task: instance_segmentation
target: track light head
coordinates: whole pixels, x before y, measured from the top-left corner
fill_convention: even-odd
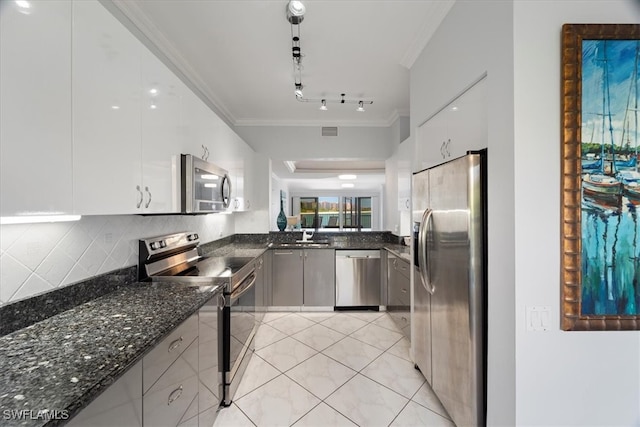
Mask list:
[[[325,111],[327,111],[326,100],[324,99],[321,100],[321,105],[320,110]]]
[[[296,98],[302,98],[303,96],[303,91],[302,93],[303,85],[300,83],[295,83],[295,94]]]
[[[365,110],[363,106],[363,101],[359,101],[358,103],[358,107],[357,107],[356,111],[360,112],[364,112]]]
[[[306,9],[302,2],[298,0],[290,0],[287,5],[286,9],[287,15],[287,19],[292,25],[296,25],[300,24],[303,20]]]

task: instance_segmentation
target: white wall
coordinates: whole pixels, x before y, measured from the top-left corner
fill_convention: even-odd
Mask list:
[[[281,159],[290,160],[322,158],[357,158],[377,160],[383,160],[389,157],[392,151],[390,127],[338,127],[338,137],[321,137],[321,126],[237,126],[234,131],[257,152],[267,154],[273,159]]]
[[[488,292],[488,425],[501,426],[516,426],[515,329],[514,303],[515,299],[514,180],[513,111],[513,3],[509,1],[478,1],[457,1],[411,69],[410,77],[411,115],[410,119],[412,136],[418,126],[486,72],[489,96],[488,115],[489,152],[488,157],[488,229],[489,275]]]
[[[640,426],[640,332],[564,332],[560,330],[560,190],[561,104],[561,26],[565,23],[640,23],[640,3],[630,1],[572,1],[518,1],[514,2],[515,120],[515,163],[516,273],[516,424],[524,426],[558,425],[567,426]],[[526,332],[524,309],[528,306],[551,306],[551,330],[546,332]]]
[[[199,233],[202,242],[210,242],[234,233],[234,215],[212,214],[193,216],[142,216],[132,215],[86,216],[75,222],[9,225],[0,225],[0,305],[25,298],[84,280],[99,274],[138,264],[138,239],[184,231],[195,231]]]

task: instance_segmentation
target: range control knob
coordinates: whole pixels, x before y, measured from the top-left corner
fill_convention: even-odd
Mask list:
[[[153,242],[150,244],[150,248],[153,250],[158,249],[157,242]]]
[[[163,240],[158,242],[159,243],[161,248],[165,248],[167,246],[166,241]]]

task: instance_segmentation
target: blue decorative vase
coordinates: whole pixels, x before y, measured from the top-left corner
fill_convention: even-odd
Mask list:
[[[280,231],[284,231],[287,225],[287,220],[283,207],[283,202],[281,199],[280,208],[280,212],[277,217],[277,224],[278,228]]]

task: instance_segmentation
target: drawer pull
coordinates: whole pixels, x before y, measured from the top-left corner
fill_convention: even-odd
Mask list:
[[[170,405],[182,395],[183,390],[183,386],[181,384],[178,388],[171,392],[168,398],[168,402],[167,405]]]
[[[175,350],[181,346],[183,339],[183,338],[181,335],[179,338],[174,341],[169,345],[168,352],[171,352]]]
[[[406,293],[408,291],[405,289],[401,289],[402,294],[403,293]]]

